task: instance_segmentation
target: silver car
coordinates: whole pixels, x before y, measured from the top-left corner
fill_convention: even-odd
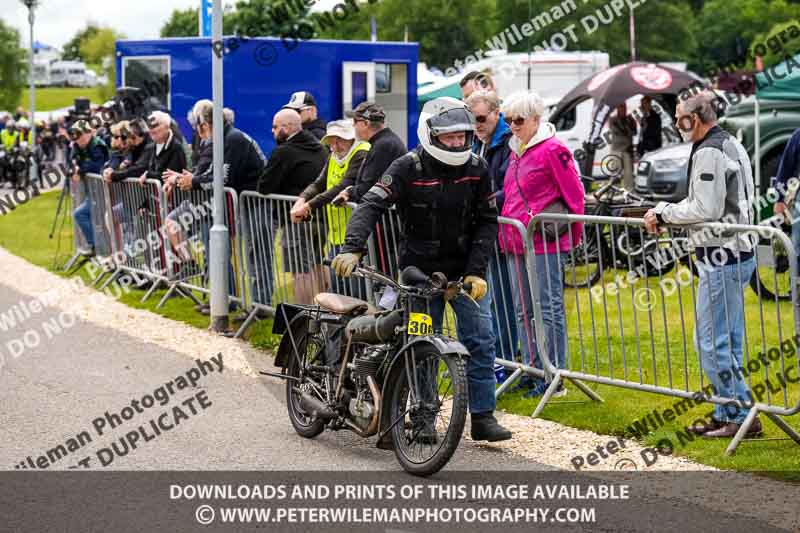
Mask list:
[[[682,143],[670,145],[661,149],[645,154],[638,163],[635,179],[635,192],[646,196],[655,201],[678,202],[684,199],[688,194],[688,165],[692,147],[692,143]]]

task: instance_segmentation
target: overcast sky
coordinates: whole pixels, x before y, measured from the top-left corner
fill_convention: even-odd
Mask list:
[[[109,26],[132,39],[157,38],[162,25],[166,22],[174,9],[183,9],[200,5],[201,0],[40,0],[41,5],[36,10],[35,32],[34,39],[60,48],[74,36],[76,32],[91,21],[103,26]],[[28,46],[28,33],[27,9],[20,0],[0,0],[0,19],[21,31],[24,46]],[[320,0],[317,7],[326,9],[342,0]],[[235,3],[230,0],[222,3]]]

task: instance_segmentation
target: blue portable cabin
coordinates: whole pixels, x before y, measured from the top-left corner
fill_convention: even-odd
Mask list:
[[[272,117],[288,101],[292,93],[305,90],[313,94],[317,102],[320,117],[328,121],[342,118],[346,112],[368,98],[383,105],[387,113],[386,123],[411,147],[417,145],[417,79],[418,43],[408,43],[314,40],[293,42],[276,38],[248,38],[226,37],[224,61],[224,105],[234,110],[236,127],[253,136],[267,156],[275,146],[271,131]],[[188,140],[192,131],[185,116],[197,100],[212,97],[212,44],[209,38],[170,38],[149,40],[121,40],[116,43],[117,85],[139,87],[148,97],[155,96],[178,122]]]

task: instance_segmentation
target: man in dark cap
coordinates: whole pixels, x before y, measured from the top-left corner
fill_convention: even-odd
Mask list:
[[[353,119],[356,137],[359,141],[365,141],[370,143],[371,147],[353,183],[347,185],[334,202],[345,201],[352,201],[358,203],[363,196],[383,175],[393,161],[407,153],[407,147],[400,137],[389,128],[385,126],[385,113],[383,107],[377,104],[369,102],[362,102],[352,111],[345,112],[346,116]]]
[[[314,135],[320,141],[326,134],[326,129],[327,125],[326,121],[318,117],[318,111],[316,102],[312,94],[306,91],[294,92],[289,102],[282,109],[293,109],[300,115],[303,129],[308,131]]]

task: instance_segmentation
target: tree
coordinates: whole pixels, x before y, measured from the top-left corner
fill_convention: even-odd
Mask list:
[[[777,24],[800,18],[800,8],[795,4],[790,4],[783,0],[707,0],[695,21],[695,34],[699,36],[695,59],[695,64],[700,72],[706,72],[714,67],[737,64],[744,68],[748,66],[746,58],[748,48],[755,43],[756,36],[767,33]]]
[[[568,8],[568,4],[546,0],[532,0],[529,17],[528,0],[498,0],[498,18],[501,30],[515,25],[519,28],[532,19],[538,20],[539,29],[529,37],[533,48],[560,50],[566,43],[565,50],[600,50],[608,52],[611,65],[630,61],[629,7],[625,6],[619,13],[615,12],[607,0],[588,0],[584,2],[576,2],[576,10],[563,9],[563,15],[556,10],[555,6]],[[694,17],[691,6],[686,0],[678,0],[673,2],[654,2],[642,3],[634,9],[637,60],[658,62],[663,61],[690,61],[697,45],[690,24]],[[528,39],[509,47],[511,51],[521,52],[528,50]]]
[[[379,40],[402,41],[407,28],[409,40],[420,43],[420,60],[434,66],[445,68],[453,64],[454,60],[468,55],[480,47],[482,42],[496,31],[495,0],[374,0],[360,5],[357,13],[351,9],[348,16],[317,33],[322,38],[355,39],[370,39],[370,17],[375,15]],[[319,15],[312,14],[313,20],[318,20]],[[315,27],[322,28],[317,22]]]
[[[117,40],[125,37],[109,28],[99,28],[80,43],[80,56],[85,63],[101,65],[104,74],[108,79],[107,84],[100,89],[100,96],[104,99],[108,99],[115,93],[116,87],[116,64],[115,60],[116,44]]]
[[[165,38],[168,37],[189,37],[198,35],[199,27],[199,19],[198,21],[199,11],[197,8],[190,8],[183,10],[177,9],[173,10],[169,20],[162,27],[160,31],[160,36]]]
[[[763,65],[765,69],[784,61],[786,56],[794,56],[800,53],[800,23],[795,21],[774,25],[769,32],[762,34],[756,36],[750,47],[748,58],[754,58],[758,55],[762,55]]]
[[[299,30],[299,25],[310,21],[309,17],[310,9],[305,4],[309,2],[288,2],[284,0],[250,0],[248,1],[238,1],[232,13],[224,19],[225,34],[232,33],[250,37],[267,36],[281,37],[293,34]]]
[[[77,61],[81,60],[80,47],[82,42],[88,38],[93,36],[99,31],[99,27],[95,23],[89,22],[85,28],[77,32],[73,38],[64,45],[62,57],[65,60],[73,60]]]
[[[20,47],[20,36],[18,30],[6,25],[0,18],[0,43],[4,43],[0,48],[0,109],[13,110],[18,106],[23,89],[27,82],[28,65],[26,51]]]

